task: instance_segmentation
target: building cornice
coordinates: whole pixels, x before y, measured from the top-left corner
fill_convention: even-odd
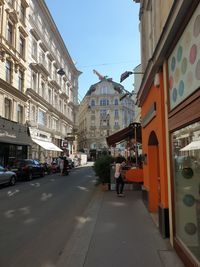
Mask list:
[[[0,78],[0,81],[1,87],[4,91],[5,90],[6,93],[10,93],[10,94],[15,96],[21,100],[25,102],[29,101],[27,100],[29,99],[27,95],[20,91],[16,88],[15,87],[8,83],[4,80]]]

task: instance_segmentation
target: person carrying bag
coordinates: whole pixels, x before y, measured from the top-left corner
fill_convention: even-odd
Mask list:
[[[120,157],[119,156],[116,160],[115,167],[115,172],[114,176],[116,181],[116,190],[117,196],[122,197],[120,196],[124,196],[123,192],[124,186],[124,181],[122,175],[122,161]]]

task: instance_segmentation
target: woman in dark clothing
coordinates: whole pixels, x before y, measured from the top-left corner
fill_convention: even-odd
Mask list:
[[[124,161],[122,157],[117,157],[115,164],[115,176],[114,174],[116,181],[116,188],[117,196],[124,196],[123,192],[124,186],[124,181],[122,175],[122,162]]]

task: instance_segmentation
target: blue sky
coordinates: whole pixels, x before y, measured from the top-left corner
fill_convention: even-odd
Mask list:
[[[91,85],[99,81],[97,76],[92,72],[95,68],[98,72],[111,78],[116,82],[120,82],[120,74],[127,70],[133,70],[140,62],[140,45],[139,22],[139,5],[131,0],[104,0],[100,1],[90,0],[46,0],[46,3],[59,30],[69,52],[72,58],[76,63],[77,69],[83,72],[79,79],[79,99],[82,99]],[[122,83],[126,90],[133,91],[133,74]]]

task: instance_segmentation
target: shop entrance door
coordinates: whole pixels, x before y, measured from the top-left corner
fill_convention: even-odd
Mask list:
[[[152,214],[153,218],[158,226],[158,209],[160,201],[160,182],[159,153],[158,139],[154,131],[150,134],[149,138],[148,147],[148,161],[149,181],[149,210]]]

